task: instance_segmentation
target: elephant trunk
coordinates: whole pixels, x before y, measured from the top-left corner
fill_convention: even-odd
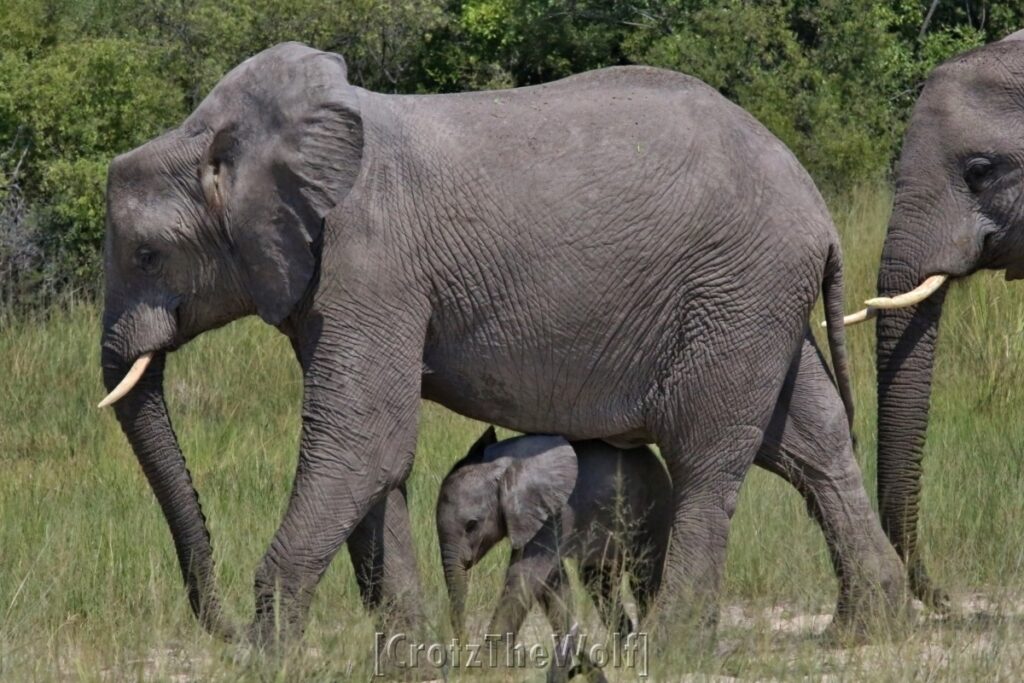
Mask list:
[[[164,352],[157,352],[134,388],[113,406],[116,414],[170,527],[192,610],[209,632],[230,640],[235,633],[225,621],[217,597],[211,540],[197,494],[170,420],[163,394],[163,374],[166,356]],[[125,375],[130,363],[115,353],[105,343],[103,354],[104,382],[111,391]]]
[[[946,598],[933,589],[917,550],[917,524],[922,472],[921,463],[928,421],[930,395],[935,351],[942,306],[948,285],[944,285],[932,295],[911,307],[879,311],[876,326],[876,354],[878,377],[878,439],[877,483],[881,522],[888,537],[907,566],[912,590],[917,598],[934,607],[944,607]],[[878,279],[879,296],[893,296],[913,290],[927,273],[921,272],[922,242],[912,236],[897,205],[884,247]]]
[[[465,634],[465,605],[468,592],[468,567],[462,559],[462,555],[458,550],[442,546],[442,562],[445,579],[450,602],[450,618],[454,634],[461,639]]]

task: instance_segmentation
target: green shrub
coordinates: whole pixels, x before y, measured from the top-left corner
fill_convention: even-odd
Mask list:
[[[0,248],[0,273],[15,253],[35,255],[18,263],[47,264],[26,281],[95,291],[104,218],[103,187],[108,160],[178,123],[231,67],[258,51],[283,40],[297,40],[345,55],[351,82],[382,92],[430,92],[519,86],[547,81],[584,70],[617,64],[646,63],[695,74],[750,111],[791,147],[826,193],[836,197],[858,183],[887,179],[908,114],[928,70],[948,56],[1004,36],[1024,24],[1024,7],[1016,3],[940,3],[926,24],[929,1],[904,0],[636,0],[628,3],[600,0],[130,0],[8,0],[0,4],[0,202],[6,202],[5,239],[18,248]],[[2,291],[26,292],[37,285],[7,285]]]
[[[26,152],[19,183],[40,224],[40,238],[49,260],[56,260],[61,280],[76,286],[94,287],[98,280],[99,249],[104,229],[104,190],[107,164],[114,155],[138,145],[178,121],[184,112],[182,97],[160,72],[158,53],[153,48],[125,39],[104,38],[77,41],[53,48],[42,57],[28,61],[7,54],[0,64],[18,64],[21,69],[7,69],[12,75],[6,103],[0,99],[0,111],[7,110],[17,117],[17,132]]]

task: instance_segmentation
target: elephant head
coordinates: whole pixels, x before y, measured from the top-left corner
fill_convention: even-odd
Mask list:
[[[456,634],[463,635],[465,601],[468,588],[468,571],[495,545],[507,535],[514,550],[521,549],[538,533],[545,522],[565,506],[575,486],[577,477],[577,457],[570,444],[561,437],[531,435],[497,442],[493,428],[489,428],[454,467],[442,483],[437,506],[436,517],[443,569],[451,604],[451,621]]]
[[[1024,32],[956,57],[935,69],[927,81],[912,114],[899,161],[893,210],[877,276],[879,298],[868,301],[867,318],[877,314],[878,419],[878,490],[881,519],[888,536],[908,566],[913,591],[922,601],[943,608],[948,598],[932,587],[916,549],[922,451],[926,434],[934,356],[947,279],[964,277],[979,269],[1003,269],[1008,280],[1024,277],[1024,39]]]
[[[298,44],[282,44],[254,56],[231,71],[180,127],[112,161],[108,178],[102,359],[104,382],[111,393],[100,405],[111,403],[169,523],[193,610],[209,630],[226,632],[216,598],[211,542],[199,501],[169,419],[162,386],[165,354],[201,333],[252,313],[281,327],[316,283],[319,239],[325,214],[347,194],[360,170],[363,130],[355,90],[346,82],[346,67],[340,56],[318,52]]]

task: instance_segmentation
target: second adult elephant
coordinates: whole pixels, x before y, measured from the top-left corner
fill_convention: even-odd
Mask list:
[[[271,640],[279,623],[287,633],[300,631],[315,587],[337,550],[372,507],[404,482],[412,466],[421,396],[469,416],[519,431],[562,434],[574,440],[598,438],[620,445],[657,442],[674,480],[672,532],[659,613],[715,615],[729,525],[739,488],[754,458],[823,282],[833,358],[846,387],[841,320],[841,256],[835,228],[809,176],[783,144],[748,114],[696,79],[668,71],[639,67],[607,69],[518,90],[427,96],[384,96],[349,85],[341,57],[289,43],[260,53],[229,72],[181,126],[114,160],[109,173],[102,364],[116,412],[168,519],[197,613],[209,615],[215,596],[210,538],[162,397],[164,356],[202,332],[254,313],[289,336],[304,375],[303,422],[297,472],[285,515],[256,574],[254,639]],[[872,605],[889,598],[876,576],[862,576]],[[886,558],[874,551],[850,566],[876,569]]]
[[[949,605],[947,593],[932,584],[917,548],[917,525],[921,480],[921,461],[927,428],[933,366],[940,318],[948,282],[982,269],[1003,269],[1007,280],[1024,278],[1024,30],[1005,39],[948,60],[931,73],[912,112],[899,161],[894,205],[882,254],[878,277],[878,299],[868,300],[869,308],[850,318],[854,321],[877,315],[878,421],[878,497],[883,527],[908,566],[912,591],[925,602],[941,609]]]

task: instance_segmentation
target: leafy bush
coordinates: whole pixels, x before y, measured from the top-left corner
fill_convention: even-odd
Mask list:
[[[4,69],[10,76],[2,111],[6,110],[7,130],[14,129],[13,143],[25,156],[18,183],[24,198],[32,204],[30,214],[38,223],[35,248],[59,264],[56,279],[70,285],[94,288],[99,278],[99,252],[104,226],[103,196],[107,165],[113,155],[139,144],[178,121],[185,110],[180,92],[161,74],[158,51],[135,41],[116,38],[79,40],[56,46],[33,60],[6,53],[0,64],[19,66]]]
[[[0,189],[0,310],[13,307],[15,303],[28,304],[40,290],[47,289],[41,280],[43,267],[39,239],[29,219],[28,209],[16,180],[12,176]]]

